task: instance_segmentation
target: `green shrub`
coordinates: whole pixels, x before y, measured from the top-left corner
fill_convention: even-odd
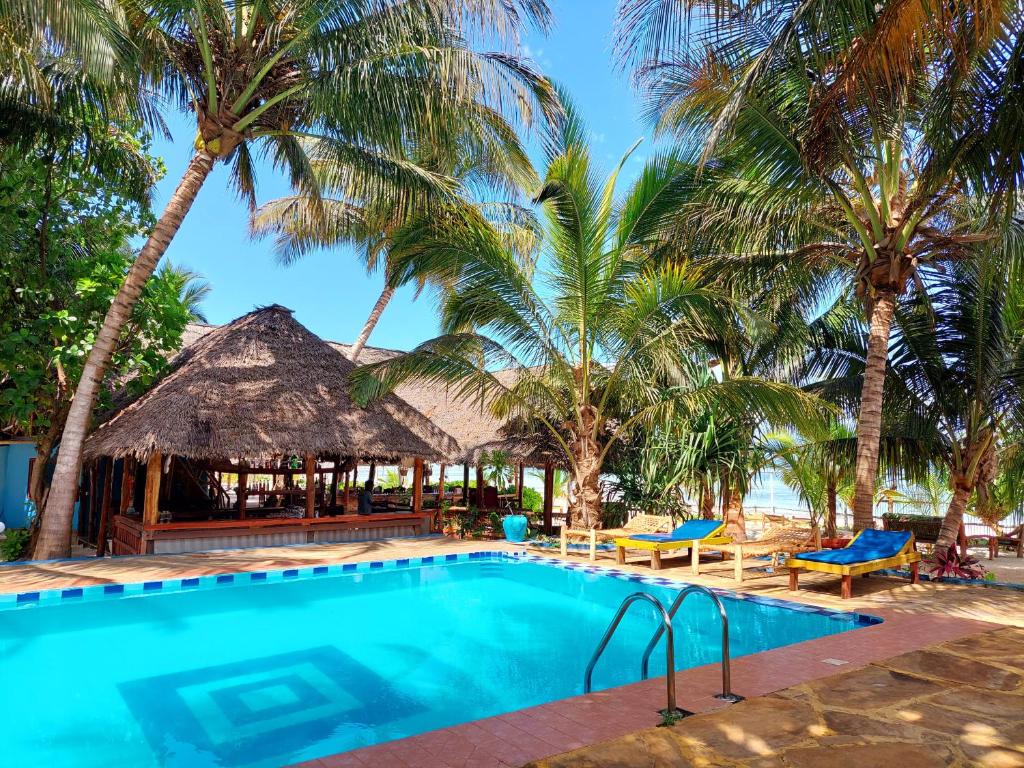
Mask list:
[[[0,561],[12,561],[22,559],[28,556],[31,535],[29,529],[13,529],[5,532],[3,537],[0,541]]]
[[[541,513],[543,508],[543,498],[541,493],[530,487],[524,485],[523,492],[523,496],[522,500],[523,508],[537,514]]]

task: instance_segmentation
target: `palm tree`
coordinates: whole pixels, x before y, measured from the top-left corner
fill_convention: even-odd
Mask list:
[[[1017,236],[998,244],[989,244],[981,255],[969,262],[954,264],[927,291],[900,307],[896,320],[898,331],[892,357],[892,376],[899,380],[905,393],[905,408],[916,413],[925,439],[929,439],[948,471],[951,495],[936,547],[953,547],[968,503],[978,488],[990,488],[999,471],[998,457],[1006,428],[1019,423],[1024,415],[1024,257]]]
[[[572,481],[569,518],[590,527],[600,526],[601,498],[600,474],[609,450],[635,427],[654,424],[676,414],[689,417],[715,403],[733,410],[750,409],[774,418],[796,418],[813,409],[814,399],[785,385],[740,376],[723,382],[699,380],[698,373],[707,370],[706,357],[688,356],[732,308],[729,300],[712,290],[698,285],[681,265],[653,266],[646,245],[651,234],[675,208],[677,192],[671,185],[676,160],[670,154],[649,165],[622,201],[616,201],[617,168],[601,183],[589,159],[586,130],[570,104],[565,115],[546,143],[547,173],[536,201],[542,205],[546,223],[538,269],[525,268],[497,229],[470,209],[437,218],[393,244],[392,257],[400,266],[414,261],[419,269],[461,262],[452,294],[441,302],[441,335],[396,358],[362,367],[354,374],[353,391],[364,402],[410,378],[447,383],[461,396],[475,396],[487,404],[495,415],[548,431],[563,451]],[[497,368],[514,370],[513,381],[494,375]]]
[[[525,258],[530,255],[536,224],[529,212],[512,202],[473,202],[474,190],[482,189],[514,196],[522,189],[535,188],[539,180],[516,133],[510,130],[502,117],[494,112],[476,116],[468,115],[463,127],[451,131],[459,140],[442,145],[424,142],[401,148],[398,160],[418,169],[426,176],[448,177],[454,186],[443,195],[424,196],[413,210],[409,208],[406,191],[396,189],[394,197],[377,194],[367,199],[294,195],[273,200],[260,207],[253,216],[252,229],[257,236],[274,235],[278,256],[282,263],[290,264],[315,249],[348,244],[357,246],[368,273],[382,269],[386,283],[348,354],[355,363],[398,287],[414,281],[420,291],[429,283],[444,291],[448,268],[439,274],[396,274],[389,256],[392,239],[401,227],[416,227],[418,221],[432,216],[439,207],[476,204],[494,223],[507,226],[527,243]]]
[[[413,197],[425,190],[442,191],[448,179],[427,176],[391,158],[410,136],[441,137],[466,114],[514,103],[528,121],[531,105],[550,106],[550,86],[519,59],[506,53],[477,53],[467,40],[478,25],[488,29],[488,40],[508,41],[528,23],[546,26],[550,15],[542,0],[475,0],[378,3],[367,0],[151,0],[142,4],[126,3],[123,18],[133,37],[144,91],[155,87],[197,118],[195,151],[178,186],[132,266],[91,349],[69,413],[35,552],[37,558],[65,557],[70,551],[70,526],[83,446],[99,385],[122,328],[142,290],[216,163],[230,161],[232,185],[251,206],[255,206],[255,159],[263,154],[286,172],[294,188],[315,196],[322,181],[312,171],[313,163],[327,163],[334,173],[329,186],[363,199],[401,187]]]
[[[852,452],[848,450],[855,437],[853,431],[842,422],[832,421],[826,433],[820,435],[800,436],[789,433],[777,433],[770,437],[774,465],[785,484],[796,491],[801,501],[807,505],[815,519],[823,522],[824,534],[829,539],[837,535],[837,501],[852,495],[854,468]]]
[[[974,244],[993,236],[994,224],[986,218],[970,222],[952,215],[976,189],[989,191],[991,201],[1013,201],[1022,175],[1021,138],[1009,129],[1021,107],[1022,10],[1019,4],[932,4],[892,2],[869,4],[827,0],[792,3],[739,2],[724,13],[718,4],[666,3],[626,0],[620,6],[620,52],[624,61],[635,64],[659,130],[704,145],[694,157],[692,199],[680,207],[678,227],[667,233],[685,251],[699,250],[730,271],[744,270],[753,286],[779,271],[815,282],[823,298],[841,284],[855,286],[868,318],[869,340],[860,406],[854,515],[856,529],[873,526],[873,495],[882,426],[882,396],[892,319],[899,295],[927,280],[933,266],[970,255]]]

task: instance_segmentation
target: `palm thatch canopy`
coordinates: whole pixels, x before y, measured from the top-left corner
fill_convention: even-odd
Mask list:
[[[439,462],[459,451],[457,441],[397,395],[390,395],[360,409],[348,396],[348,376],[356,366],[339,352],[296,321],[288,309],[275,305],[252,312],[222,327],[203,328],[174,360],[169,373],[155,386],[100,425],[86,443],[85,456],[132,456],[144,460],[154,451],[197,459],[262,458],[284,454],[328,456],[339,455],[386,461],[412,457]]]
[[[400,398],[415,408],[440,429],[457,440],[457,447],[445,457],[448,462],[478,464],[485,453],[502,452],[513,462],[522,462],[531,466],[541,466],[549,460],[562,467],[565,463],[564,453],[550,435],[525,435],[513,432],[509,426],[494,416],[486,405],[471,397],[460,397],[444,384],[422,381],[411,381],[399,385],[395,392]],[[370,364],[380,362],[401,355],[400,351],[367,345],[362,351],[358,364]],[[186,349],[217,330],[218,326],[194,323],[187,326],[183,339]],[[495,371],[495,376],[505,384],[514,384],[515,370]],[[325,342],[348,359],[352,345],[338,342]]]

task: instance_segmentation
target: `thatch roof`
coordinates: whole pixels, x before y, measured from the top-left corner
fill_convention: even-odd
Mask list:
[[[361,409],[349,398],[347,378],[356,365],[292,318],[291,311],[276,305],[254,311],[222,327],[202,326],[172,363],[171,371],[153,387],[99,426],[85,444],[86,457],[131,455],[144,460],[153,451],[200,459],[259,458],[282,454],[338,455],[383,460],[415,457],[439,461],[460,451],[456,441],[397,395],[389,395]]]
[[[522,461],[533,466],[540,466],[550,459],[559,465],[564,463],[564,455],[549,435],[522,436],[509,434],[503,422],[492,415],[488,408],[475,398],[461,397],[443,384],[421,381],[412,381],[401,385],[395,390],[396,394],[419,411],[443,431],[457,440],[459,446],[446,457],[450,463],[478,463],[483,452],[503,451],[512,461]],[[380,362],[401,355],[401,351],[379,347],[365,346],[357,363],[362,365]],[[187,348],[219,327],[205,324],[189,324],[183,337],[183,343]],[[495,376],[508,385],[514,382],[515,372],[510,370],[496,371]],[[347,358],[353,345],[337,342],[326,342]]]

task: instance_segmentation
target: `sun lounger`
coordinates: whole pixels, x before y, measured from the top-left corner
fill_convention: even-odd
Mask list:
[[[865,529],[856,535],[845,548],[796,554],[785,562],[789,570],[789,589],[794,592],[798,587],[799,571],[806,570],[835,574],[842,576],[842,599],[852,597],[852,577],[888,568],[910,565],[912,583],[918,584],[921,555],[915,551],[913,534],[908,531],[888,531]]]
[[[821,548],[821,539],[819,529],[815,526],[810,527],[790,524],[767,529],[764,535],[759,539],[729,544],[706,544],[702,542],[698,545],[698,549],[705,547],[713,548],[728,554],[734,558],[734,578],[738,583],[743,581],[744,557],[753,558],[771,556],[771,567],[776,568],[781,554],[794,555],[798,553],[816,551]],[[699,574],[699,556],[693,560],[691,571],[695,574]],[[758,561],[757,565],[764,566],[764,562]]]
[[[700,519],[687,521],[668,534],[637,534],[627,537],[616,538],[617,558],[619,564],[625,563],[625,549],[638,549],[651,551],[651,567],[656,570],[662,568],[661,553],[681,549],[690,549],[693,560],[699,560],[699,546],[731,543],[731,537],[722,535],[726,524],[722,521]]]
[[[561,555],[566,556],[569,550],[568,543],[570,539],[582,540],[589,543],[588,552],[590,561],[596,560],[597,545],[598,541],[611,541],[620,537],[627,537],[638,534],[668,532],[672,530],[672,521],[669,516],[638,514],[629,520],[622,528],[612,529],[570,529],[566,526],[561,527]]]

